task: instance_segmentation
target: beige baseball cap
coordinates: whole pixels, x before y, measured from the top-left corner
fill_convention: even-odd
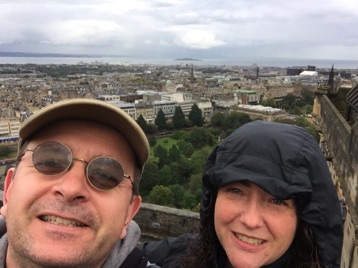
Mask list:
[[[147,137],[141,128],[133,118],[121,109],[113,105],[100,100],[90,99],[74,99],[68,100],[60,101],[45,107],[32,115],[21,124],[19,132],[20,141],[19,145],[20,147],[38,131],[47,125],[63,119],[81,119],[93,121],[109,126],[118,131],[128,142],[132,147],[137,158],[138,163],[142,168],[147,161],[150,149]]]

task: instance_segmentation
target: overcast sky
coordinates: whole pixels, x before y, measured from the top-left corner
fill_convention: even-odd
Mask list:
[[[0,51],[15,52],[35,52],[126,55],[132,56],[174,58],[182,57],[209,58],[272,57],[332,59],[347,59],[358,60],[358,0],[352,0],[214,0],[6,0],[0,0]]]

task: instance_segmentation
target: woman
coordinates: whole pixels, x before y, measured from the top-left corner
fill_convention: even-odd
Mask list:
[[[285,124],[254,121],[239,128],[214,149],[207,161],[203,178],[203,188],[200,213],[201,219],[201,227],[198,235],[185,235],[175,239],[168,239],[164,241],[145,244],[142,249],[150,260],[164,267],[233,267],[237,268],[248,267],[339,267],[343,236],[342,220],[340,204],[323,155],[315,139],[303,128]]]

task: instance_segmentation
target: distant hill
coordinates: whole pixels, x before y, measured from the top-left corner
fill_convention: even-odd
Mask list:
[[[79,54],[71,54],[51,53],[42,53],[22,52],[1,52],[0,50],[0,57],[57,57],[64,58],[68,57],[75,58],[89,58],[108,57],[119,57],[121,56],[107,55],[99,55]]]
[[[201,61],[203,60],[192,58],[181,58],[177,59],[174,60],[178,61]]]

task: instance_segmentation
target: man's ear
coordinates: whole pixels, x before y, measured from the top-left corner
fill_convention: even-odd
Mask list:
[[[4,184],[3,204],[3,205],[0,210],[2,216],[6,217],[6,212],[8,200],[9,194],[9,189],[11,188],[11,184],[15,173],[15,168],[10,168],[7,172],[7,173]]]
[[[137,213],[139,211],[142,200],[140,195],[135,195],[132,197],[132,201],[128,208],[127,215],[125,220],[125,224],[123,227],[122,232],[120,236],[120,239],[123,239],[126,235],[126,231],[129,224],[133,218]]]

